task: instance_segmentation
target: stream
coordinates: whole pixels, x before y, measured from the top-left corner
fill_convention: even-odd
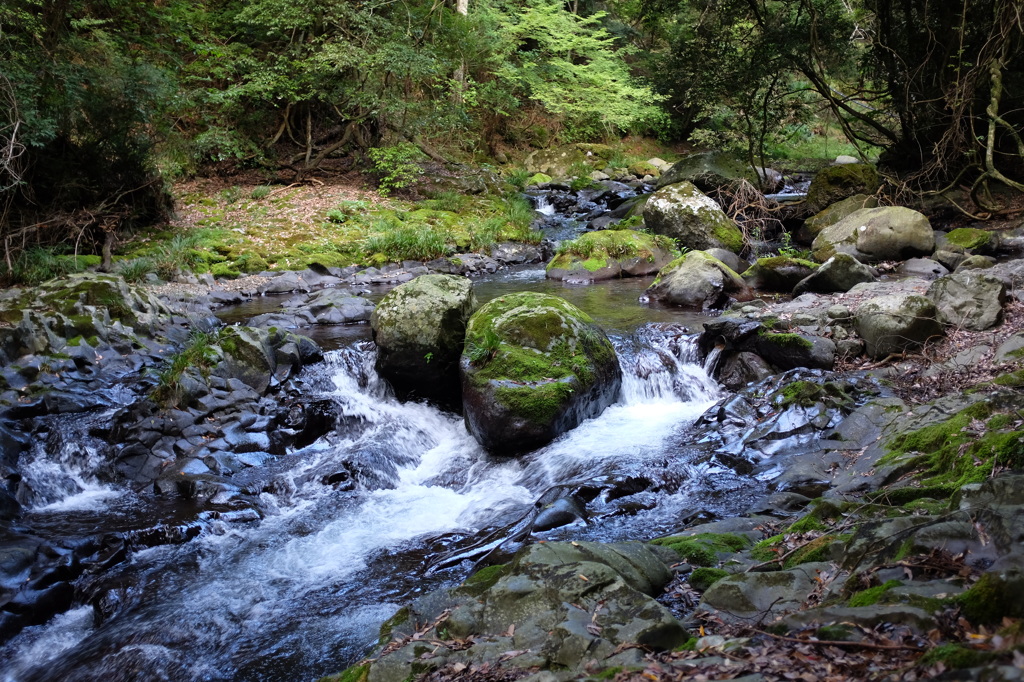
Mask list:
[[[375,374],[368,326],[320,327],[313,336],[327,351],[324,361],[305,369],[301,378],[312,400],[333,400],[341,416],[334,432],[261,468],[259,492],[201,508],[188,500],[159,498],[99,482],[90,475],[88,414],[61,424],[66,437],[35,444],[23,467],[40,497],[19,521],[19,527],[66,546],[118,537],[130,548],[78,580],[78,592],[89,597],[45,624],[26,628],[0,649],[0,680],[311,680],[340,670],[364,656],[376,640],[379,626],[408,598],[461,581],[474,564],[472,557],[437,567],[436,556],[456,556],[496,530],[514,525],[551,488],[600,490],[588,505],[590,519],[534,534],[535,539],[643,540],[670,532],[697,514],[736,515],[761,493],[763,484],[721,465],[700,444],[692,423],[723,394],[700,364],[694,338],[704,317],[639,302],[650,279],[616,280],[584,287],[545,280],[542,266],[521,266],[474,280],[480,303],[512,291],[531,290],[559,294],[591,315],[609,333],[624,369],[619,402],[545,447],[513,460],[487,456],[457,416],[426,404],[397,402]],[[264,311],[270,299],[261,299],[230,312],[237,321]]]

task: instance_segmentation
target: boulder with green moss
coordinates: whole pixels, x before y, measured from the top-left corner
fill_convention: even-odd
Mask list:
[[[814,257],[821,263],[838,253],[846,253],[865,263],[893,260],[904,260],[915,257],[931,255],[935,248],[935,234],[927,218],[919,212],[903,207],[881,207],[869,209],[860,209],[819,233],[812,245]]]
[[[923,296],[911,294],[891,294],[870,299],[861,305],[855,313],[855,324],[858,335],[865,341],[867,354],[874,359],[882,359],[892,354],[917,349],[930,339],[942,336],[943,331],[938,319],[938,311],[933,301]]]
[[[798,296],[806,292],[819,293],[847,292],[859,283],[872,282],[877,279],[873,270],[849,254],[837,253],[826,261],[804,279],[798,282],[793,289],[793,295]]]
[[[661,188],[670,185],[682,182],[692,183],[702,191],[709,192],[731,184],[738,180],[745,180],[757,186],[758,177],[753,168],[737,157],[728,153],[714,151],[691,154],[673,164],[658,180],[657,187]]]
[[[463,277],[448,275],[424,275],[395,288],[380,301],[371,316],[372,335],[377,347],[376,369],[400,394],[450,400],[458,391],[458,362],[466,332],[466,323],[477,304],[470,281]]]
[[[975,228],[958,228],[946,233],[944,241],[971,252],[984,255],[994,252],[998,244],[998,237],[992,232]]]
[[[683,247],[696,250],[712,248],[723,248],[738,253],[743,247],[743,236],[741,231],[714,200],[704,194],[690,182],[678,182],[659,189],[644,204],[642,213],[645,224],[652,232],[673,238]]]
[[[871,195],[877,191],[881,183],[877,170],[869,164],[842,164],[829,167],[816,174],[809,186],[805,203],[810,212],[816,214],[839,201],[860,194]]]
[[[426,673],[489,666],[500,660],[509,680],[539,670],[559,671],[577,678],[593,672],[594,666],[642,668],[644,651],[665,651],[683,644],[690,636],[669,610],[654,599],[671,580],[672,552],[639,543],[551,542],[524,547],[507,566],[483,569],[457,587],[424,595],[408,605],[398,623],[389,624],[387,640],[369,663],[368,682],[398,682]]]
[[[820,266],[816,263],[798,258],[782,256],[759,258],[742,276],[747,285],[756,290],[790,293],[799,282],[809,276]]]
[[[745,300],[752,298],[752,293],[742,278],[722,262],[702,251],[692,251],[664,266],[646,294],[650,299],[671,305],[705,310],[723,307],[730,299]]]
[[[559,280],[592,281],[628,276],[646,276],[656,273],[673,258],[675,250],[671,240],[659,235],[652,235],[631,230],[604,230],[585,234],[575,240],[562,243],[557,254],[547,265],[547,278]]]
[[[460,362],[465,420],[468,429],[485,448],[497,454],[518,454],[541,446],[587,419],[598,415],[618,398],[621,381],[621,372],[615,350],[605,334],[589,316],[559,297],[540,293],[524,292],[504,295],[489,302],[474,313],[467,326],[465,348]]]
[[[803,226],[803,234],[805,239],[811,241],[824,229],[838,222],[855,211],[866,208],[876,208],[878,204],[878,199],[874,195],[857,194],[830,205],[806,220]]]

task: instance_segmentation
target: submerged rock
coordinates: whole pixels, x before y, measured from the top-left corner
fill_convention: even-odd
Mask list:
[[[460,362],[466,427],[485,448],[499,454],[516,454],[539,447],[588,418],[595,417],[618,398],[621,376],[618,360],[610,341],[589,316],[559,297],[538,293],[524,292],[502,296],[486,304],[473,315],[467,327],[465,349]]]
[[[401,393],[431,397],[447,400],[458,393],[458,360],[463,348],[467,321],[477,305],[470,280],[462,277],[445,275],[424,275],[394,289],[385,296],[374,310],[371,320],[374,341],[377,345],[377,371]]]

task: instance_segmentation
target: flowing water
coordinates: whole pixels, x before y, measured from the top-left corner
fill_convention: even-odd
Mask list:
[[[615,342],[623,370],[622,398],[603,413],[541,449],[517,459],[488,457],[466,430],[460,417],[426,404],[397,402],[375,375],[367,327],[350,327],[326,340],[334,349],[301,377],[318,397],[336,402],[340,418],[336,430],[307,447],[257,469],[264,477],[256,495],[199,510],[186,501],[159,500],[99,482],[93,475],[95,451],[87,440],[37,444],[25,469],[39,495],[20,525],[43,537],[69,539],[111,534],[132,540],[130,551],[109,570],[80,578],[79,592],[92,598],[44,624],[26,629],[0,650],[0,680],[306,680],[337,671],[361,657],[377,638],[378,626],[405,600],[463,579],[473,562],[453,560],[438,570],[437,556],[456,556],[496,529],[516,525],[550,489],[622,481],[645,481],[639,493],[593,499],[593,517],[539,535],[546,539],[644,539],[668,532],[698,512],[738,513],[757,492],[758,484],[718,465],[701,448],[690,425],[721,395],[698,361],[689,327],[700,320],[636,302],[648,282],[623,280],[579,288],[546,281],[536,265],[481,279],[475,286],[482,301],[515,290],[531,289],[559,293],[594,316]],[[155,527],[164,541],[146,544]],[[88,433],[88,423],[68,430]]]

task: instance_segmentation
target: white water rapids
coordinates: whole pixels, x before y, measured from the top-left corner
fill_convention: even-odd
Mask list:
[[[683,431],[719,397],[718,387],[696,362],[691,339],[675,334],[654,333],[619,343],[624,377],[620,401],[544,448],[519,459],[497,460],[486,455],[466,430],[461,418],[427,405],[394,401],[375,377],[370,351],[351,348],[331,352],[318,371],[325,394],[336,402],[344,419],[337,432],[282,460],[272,490],[259,494],[259,518],[241,522],[209,517],[195,541],[134,552],[118,593],[125,605],[106,622],[95,626],[88,606],[78,607],[41,626],[28,628],[0,650],[0,680],[288,680],[311,679],[341,669],[376,640],[377,627],[402,601],[461,577],[461,573],[426,581],[422,561],[439,535],[468,534],[510,522],[552,485],[585,481],[603,475],[665,466],[679,450]],[[77,475],[79,486],[33,510],[36,517],[85,509],[101,513],[119,492]],[[338,470],[350,465],[363,485],[351,492],[323,483],[324,473]],[[684,490],[659,502],[661,515],[689,508]]]

